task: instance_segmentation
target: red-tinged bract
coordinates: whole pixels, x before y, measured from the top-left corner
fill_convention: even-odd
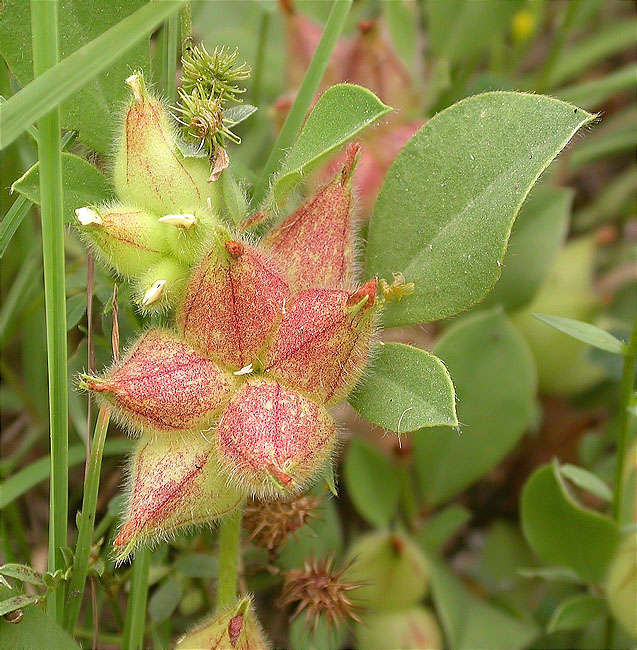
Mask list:
[[[264,244],[270,251],[274,259],[287,269],[292,287],[297,290],[315,287],[350,287],[353,280],[354,236],[353,202],[351,180],[360,148],[359,144],[352,144],[347,148],[346,159],[341,169],[332,180],[265,237]]]
[[[121,362],[117,364],[103,377],[88,377],[85,381],[88,389],[97,393],[115,407],[116,413],[130,430],[165,434],[204,429],[212,425],[230,397],[234,377],[220,370],[214,361],[202,356],[172,333],[156,329],[145,333]]]
[[[265,374],[300,390],[325,403],[336,403],[346,396],[360,377],[366,363],[372,337],[375,327],[375,316],[378,311],[378,302],[376,298],[377,282],[372,280],[357,291],[352,293],[336,289],[312,289],[301,292],[292,300],[286,310],[286,314],[266,356]]]
[[[180,434],[172,436],[156,436],[152,433],[140,438],[132,458],[129,471],[130,495],[123,524],[115,540],[116,551],[119,559],[123,559],[139,544],[161,536],[166,537],[181,528],[212,521],[235,509],[243,499],[241,492],[227,483],[227,477],[219,471],[213,443],[200,433]]]
[[[272,333],[280,318],[289,294],[288,282],[270,258],[255,248],[237,241],[227,241],[223,247],[218,247],[204,258],[191,277],[186,292],[186,296],[178,314],[178,323],[184,333],[186,340],[201,352],[231,367],[240,369],[255,361],[257,354]]]
[[[308,486],[318,475],[331,456],[336,438],[335,426],[333,420],[321,405],[278,383],[261,379],[247,381],[231,401],[224,412],[218,427],[218,438],[219,456],[233,480],[239,483],[248,491],[257,496],[277,496],[293,494]]]

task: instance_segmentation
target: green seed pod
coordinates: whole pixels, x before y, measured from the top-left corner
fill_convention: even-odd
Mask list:
[[[163,215],[158,220],[166,245],[172,255],[185,264],[190,266],[199,261],[209,248],[218,222],[209,210],[193,206],[191,210],[184,210],[174,214]]]
[[[624,538],[612,563],[609,570],[606,583],[606,591],[609,608],[614,616],[631,636],[637,639],[637,532],[632,532]]]
[[[362,650],[394,650],[398,647],[402,650],[443,650],[442,634],[438,624],[432,612],[427,608],[418,606],[410,609],[365,616],[363,624],[356,627],[357,649]]]
[[[237,601],[234,605],[219,612],[213,617],[201,623],[179,640],[176,646],[176,650],[184,650],[188,649],[197,650],[207,649],[224,650],[267,650],[270,646],[254,612],[251,596],[245,596]]]
[[[186,285],[189,273],[188,267],[182,263],[171,258],[166,257],[153,265],[137,278],[134,284],[135,300],[143,313],[154,313],[163,312],[175,306],[181,298]]]
[[[160,261],[166,250],[163,228],[155,216],[131,205],[114,204],[101,207],[83,207],[75,210],[78,223],[76,227],[82,239],[104,265],[125,277],[135,276],[145,271],[150,266]]]
[[[133,99],[124,116],[123,131],[116,153],[113,170],[113,182],[118,195],[125,201],[138,205],[160,216],[190,210],[194,206],[209,210],[215,214],[219,213],[221,202],[221,187],[208,181],[209,171],[207,159],[184,156],[180,148],[173,124],[162,102],[147,91],[142,74],[137,72],[126,80],[133,93]]]
[[[173,534],[177,530],[196,525],[210,523],[235,509],[243,501],[243,496],[227,482],[227,477],[219,472],[214,446],[201,432],[165,436],[157,436],[151,432],[140,439],[132,456],[129,471],[129,497],[123,524],[114,542],[117,560],[123,560],[139,546]]]
[[[363,535],[352,547],[348,555],[352,563],[343,577],[353,582],[361,582],[362,586],[352,595],[352,600],[365,609],[374,611],[397,610],[407,608],[421,600],[427,591],[429,580],[429,569],[426,559],[413,541],[403,533],[387,531],[379,531]]]

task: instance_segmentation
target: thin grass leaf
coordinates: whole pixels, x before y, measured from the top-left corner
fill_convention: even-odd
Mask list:
[[[109,66],[133,45],[153,31],[160,23],[183,6],[183,0],[165,0],[161,2],[150,2],[95,39],[78,50],[53,67],[29,84],[0,107],[0,148],[4,149],[32,124]]]
[[[534,313],[534,317],[575,339],[579,340],[592,346],[615,354],[623,355],[626,351],[626,345],[608,332],[588,323],[572,319],[556,316]]]

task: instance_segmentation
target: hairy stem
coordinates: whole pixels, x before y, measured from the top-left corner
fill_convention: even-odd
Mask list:
[[[242,508],[240,507],[233,512],[227,515],[222,521],[219,531],[219,573],[217,585],[217,606],[218,610],[233,604],[237,595],[237,586],[241,532]]]
[[[324,31],[298,92],[295,100],[269,156],[262,175],[254,190],[253,197],[253,206],[258,207],[263,201],[268,190],[271,176],[278,168],[285,154],[294,142],[313,98],[316,93],[329,61],[333,49],[342,31],[353,0],[334,0]]]
[[[65,292],[65,269],[62,172],[60,140],[60,109],[58,105],[38,121],[38,150],[40,165],[40,187],[48,365],[51,456],[50,514],[48,564],[51,572],[63,567],[59,548],[66,546],[68,505],[68,420],[66,315]],[[58,6],[56,2],[39,2],[31,1],[31,21],[34,79],[58,63]],[[48,603],[58,622],[62,622],[64,610],[64,583],[50,595]]]

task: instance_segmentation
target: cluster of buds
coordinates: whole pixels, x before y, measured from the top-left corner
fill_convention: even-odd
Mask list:
[[[334,178],[259,241],[224,224],[216,206],[215,184],[208,182],[204,159],[183,157],[162,104],[146,90],[140,75],[127,80],[135,96],[124,118],[124,131],[114,165],[114,183],[123,204],[114,207],[78,209],[80,232],[107,266],[140,286],[140,307],[175,306],[174,327],[147,329],[116,363],[99,376],[83,375],[81,385],[107,404],[126,429],[139,439],[130,463],[128,508],[115,543],[120,560],[142,543],[165,537],[184,527],[211,522],[236,508],[248,497],[289,500],[304,491],[326,472],[337,444],[336,425],[326,408],[344,399],[363,373],[382,301],[376,278],[358,287],[354,275],[354,233],[351,179],[359,152],[358,145],[349,145],[345,162]]]

